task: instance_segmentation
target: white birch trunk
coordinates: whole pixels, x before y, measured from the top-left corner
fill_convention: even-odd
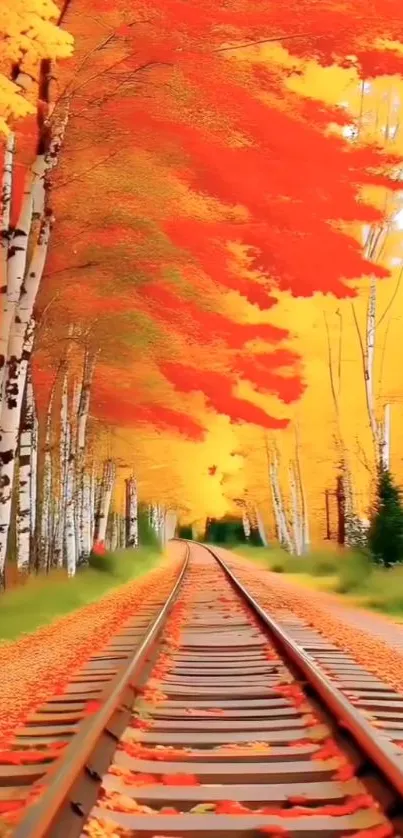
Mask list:
[[[126,516],[120,516],[119,521],[119,549],[123,549],[127,547],[126,534]]]
[[[160,542],[162,548],[165,548],[166,544],[166,512],[165,508],[158,504],[158,535]]]
[[[104,467],[99,508],[97,519],[96,532],[96,540],[101,542],[105,541],[108,518],[111,502],[115,478],[115,464],[110,459],[105,463]]]
[[[20,214],[13,232],[9,229],[7,236],[7,276],[5,285],[2,293],[0,347],[0,370],[1,398],[4,399],[4,381],[6,373],[6,362],[9,354],[8,345],[11,328],[19,300],[26,267],[30,233],[33,219],[34,197],[39,187],[43,182],[46,170],[45,159],[43,155],[38,155],[34,163],[25,185]],[[11,188],[12,174],[12,161],[13,151],[7,157],[10,174],[6,188]],[[8,225],[10,205],[6,210],[5,223],[8,215]]]
[[[128,547],[137,548],[139,543],[138,534],[138,497],[137,486],[135,478],[131,476],[126,482],[126,515],[127,527],[126,546]]]
[[[32,352],[33,340],[33,327],[32,316],[33,306],[46,258],[50,228],[50,220],[46,218],[42,225],[37,244],[33,253],[29,270],[29,276],[25,283],[21,300],[17,307],[9,341],[7,367],[4,378],[3,395],[1,411],[0,436],[0,574],[3,570],[5,565],[11,509],[15,462],[21,414],[22,398],[25,387],[27,367]]]
[[[91,501],[87,475],[85,475],[85,454],[86,434],[89,412],[91,386],[95,367],[96,355],[91,356],[87,347],[84,358],[82,379],[77,408],[78,413],[77,420],[77,434],[76,443],[77,447],[76,460],[77,481],[78,549],[79,563],[87,562],[92,546],[92,539],[88,537],[91,530]]]
[[[31,523],[32,497],[31,493],[32,485],[32,445],[34,429],[34,416],[33,403],[26,390],[24,397],[19,449],[18,506],[17,510],[16,531],[17,559],[17,565],[19,573],[29,573],[31,561],[32,532]]]
[[[68,421],[67,430],[67,443],[68,453],[66,484],[65,533],[64,534],[66,557],[67,573],[70,578],[76,574],[77,554],[76,550],[77,544],[75,528],[75,488],[74,484],[75,472],[75,464],[74,451],[72,443],[72,431],[70,423]]]
[[[256,506],[255,510],[257,525],[259,533],[263,546],[266,547],[268,546],[268,541],[264,524],[262,516],[259,509]]]
[[[52,415],[55,387],[54,383],[50,394],[46,418],[45,432],[42,501],[41,529],[40,550],[43,564],[48,571],[51,563],[51,552],[53,545],[52,499],[52,464],[51,445]]]
[[[391,438],[391,407],[389,403],[384,406],[384,417],[382,427],[382,444],[381,459],[383,470],[390,470],[390,460]]]
[[[379,430],[375,412],[374,385],[374,366],[375,354],[376,332],[376,281],[373,277],[371,280],[367,311],[366,334],[365,371],[365,381],[367,405],[369,420],[377,459],[379,456]]]
[[[30,521],[32,542],[35,550],[37,546],[36,541],[37,534],[36,530],[37,520],[37,506],[38,484],[38,451],[39,425],[36,407],[32,378],[29,370],[27,378],[27,401],[32,411],[32,437],[31,460],[31,508]]]
[[[295,477],[298,488],[299,498],[301,513],[301,537],[302,553],[305,553],[309,551],[311,542],[310,539],[309,516],[308,506],[304,482],[302,476],[302,472],[299,454],[299,450],[298,433],[296,432],[295,465]]]
[[[94,541],[95,535],[95,524],[97,505],[97,481],[95,471],[95,465],[91,471],[90,482],[90,521],[89,521],[91,541],[91,550]]]
[[[273,504],[275,511],[275,516],[278,523],[278,537],[281,544],[293,555],[293,545],[291,535],[289,531],[285,510],[278,477],[278,466],[277,455],[274,455],[274,459],[270,463],[270,481],[272,489],[273,500]]]
[[[269,481],[271,493],[273,510],[275,521],[275,526],[277,539],[281,544],[282,536],[281,521],[277,498],[275,490],[275,483],[273,475],[273,467],[271,462],[269,468]]]
[[[60,415],[59,465],[59,489],[54,542],[54,560],[57,567],[62,567],[64,562],[65,542],[64,538],[66,521],[67,481],[69,450],[68,411],[68,390],[67,373],[65,373],[63,380],[62,389]]]
[[[291,463],[289,469],[290,486],[292,506],[292,522],[294,541],[295,551],[298,556],[301,556],[303,551],[302,539],[303,535],[303,523],[302,516],[298,494],[298,488],[295,470],[294,463]]]
[[[242,516],[242,522],[245,539],[247,542],[250,540],[251,532],[251,525],[248,514],[246,509],[244,509]]]
[[[343,460],[342,480],[344,499],[345,536],[345,546],[352,546],[354,541],[356,524],[357,518],[355,514],[354,503],[354,495],[351,474],[349,469],[345,460]]]
[[[157,537],[159,533],[159,522],[158,507],[156,503],[151,503],[149,510],[150,520],[151,526]]]
[[[119,545],[119,517],[117,512],[114,512],[112,519],[111,541],[110,548],[113,553],[118,549]]]
[[[0,322],[2,325],[2,330],[0,338],[0,350],[1,354],[0,363],[0,391],[1,393],[2,378],[4,373],[5,361],[5,354],[7,347],[8,335],[5,334],[6,328],[3,330],[5,307],[7,303],[7,280],[8,254],[9,242],[11,237],[10,222],[12,189],[13,159],[15,144],[14,134],[10,132],[6,139],[1,187],[0,246],[0,271],[1,305],[1,315]]]
[[[92,494],[91,477],[87,472],[83,472],[82,477],[82,489],[80,515],[79,523],[80,535],[80,559],[88,557],[91,551],[92,543],[92,528],[93,524],[92,501]]]

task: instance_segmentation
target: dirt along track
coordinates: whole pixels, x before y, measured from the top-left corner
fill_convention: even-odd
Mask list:
[[[190,543],[188,561],[175,591],[142,643],[143,649],[125,681],[100,704],[99,710],[83,722],[49,774],[38,778],[38,797],[11,829],[16,838],[58,838],[118,836],[180,836],[228,838],[235,836],[353,836],[357,838],[386,838],[403,835],[403,754],[399,742],[403,725],[403,701],[396,700],[391,709],[378,709],[393,724],[382,734],[361,709],[357,709],[341,689],[346,682],[353,691],[355,683],[382,703],[381,686],[329,640],[300,627],[298,640],[303,640],[305,651],[295,641],[295,625],[288,631],[265,614],[207,548]],[[51,723],[38,737],[32,729],[25,745],[28,750],[62,738],[69,723],[64,717],[83,696],[73,691],[60,708],[53,708]],[[112,642],[112,653],[118,654],[131,640],[121,637]],[[111,649],[98,659],[97,676],[101,659],[110,669]],[[14,776],[13,794],[22,788]],[[329,676],[329,665],[340,681]]]

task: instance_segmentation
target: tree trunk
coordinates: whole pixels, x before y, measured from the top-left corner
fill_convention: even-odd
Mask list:
[[[75,527],[76,522],[75,509],[75,459],[71,425],[68,421],[67,430],[67,444],[68,454],[66,482],[65,531],[64,536],[66,555],[67,573],[69,577],[73,577],[76,573],[77,559],[77,541]]]
[[[329,490],[327,488],[325,491],[325,505],[326,527],[326,540],[331,540],[330,514],[329,494]]]
[[[91,525],[90,501],[88,479],[85,473],[85,455],[86,433],[88,421],[90,402],[90,394],[96,359],[96,355],[91,355],[88,346],[85,351],[81,385],[78,402],[76,467],[77,503],[78,527],[78,552],[79,564],[87,563],[93,542],[88,538]]]
[[[59,489],[57,507],[57,513],[55,525],[54,548],[54,561],[57,567],[62,567],[64,562],[65,548],[66,504],[67,502],[67,476],[68,470],[69,448],[68,413],[68,390],[67,373],[65,373],[63,380],[62,389],[60,415],[59,465]]]
[[[379,429],[375,411],[374,384],[374,366],[375,354],[376,332],[376,280],[372,277],[370,289],[367,312],[366,335],[365,370],[365,382],[367,406],[370,425],[375,449],[376,458],[378,461],[379,455]]]
[[[294,463],[291,463],[289,468],[290,486],[292,505],[292,522],[295,552],[299,556],[301,556],[303,552],[303,522],[296,473]]]
[[[302,477],[302,472],[299,454],[299,443],[298,434],[296,430],[295,462],[296,467],[295,472],[295,478],[298,486],[300,507],[301,511],[301,539],[302,553],[306,553],[310,548],[310,539],[309,518],[308,507],[304,483]]]
[[[336,493],[338,517],[338,528],[337,541],[340,546],[344,546],[345,542],[345,523],[346,525],[345,516],[345,489],[342,475],[337,475],[337,484]]]
[[[27,389],[26,387],[27,403],[32,413],[32,434],[31,463],[31,512],[30,516],[31,536],[31,550],[34,554],[36,564],[37,556],[35,555],[37,548],[37,508],[38,486],[38,453],[39,425],[36,407],[32,378],[30,368],[27,377]]]
[[[50,569],[52,556],[53,542],[52,500],[52,490],[53,486],[52,475],[51,432],[52,434],[52,412],[56,382],[55,380],[50,394],[46,418],[45,432],[44,453],[43,481],[40,550],[43,564],[47,571]]]
[[[246,542],[249,542],[251,534],[251,525],[249,517],[246,509],[243,510],[242,519],[243,529]]]
[[[259,509],[256,506],[255,510],[257,525],[262,544],[266,547],[268,546],[268,541],[264,524],[262,516]]]
[[[93,524],[92,503],[92,498],[91,475],[84,471],[81,476],[82,481],[81,502],[79,513],[79,543],[80,547],[79,558],[80,562],[87,560],[91,552],[93,532],[92,531]]]
[[[134,477],[130,477],[126,482],[126,547],[138,548],[138,497],[136,481]]]
[[[114,552],[118,549],[119,527],[119,520],[118,513],[114,511],[112,518],[111,542],[110,547],[111,551]]]
[[[25,391],[23,402],[18,464],[19,464],[18,485],[18,501],[16,527],[17,565],[19,573],[28,573],[31,565],[31,548],[32,542],[31,535],[32,531],[30,517],[31,519],[32,499],[31,493],[32,487],[32,445],[34,429],[34,421],[33,404],[29,400]]]
[[[99,504],[97,514],[95,533],[95,541],[105,542],[107,524],[115,478],[115,466],[112,460],[107,460],[104,466],[103,476],[102,480]]]
[[[157,508],[158,512],[158,525],[157,523],[158,529],[158,534],[160,542],[162,548],[165,548],[166,542],[166,511],[164,507],[159,504]]]
[[[38,155],[26,180],[20,213],[14,231],[10,227],[10,201],[3,197],[2,222],[2,235],[5,245],[3,249],[2,260],[7,250],[7,268],[6,281],[2,287],[1,313],[0,318],[1,325],[0,342],[0,398],[4,399],[4,382],[6,374],[6,365],[9,354],[8,346],[11,328],[20,298],[21,289],[25,275],[31,228],[33,220],[34,197],[39,187],[43,185],[46,167],[44,154]],[[11,188],[12,182],[12,170],[13,148],[9,147],[5,157],[6,168],[3,178],[3,187],[6,179],[6,195]]]
[[[0,246],[0,309],[1,313],[0,320],[1,325],[0,344],[0,394],[1,394],[5,367],[8,337],[7,319],[8,297],[8,285],[7,281],[9,244],[12,234],[10,227],[11,201],[12,193],[13,158],[15,145],[14,134],[10,132],[6,139],[1,188]]]
[[[277,527],[277,533],[280,544],[292,554],[294,553],[292,539],[288,527],[278,476],[278,463],[277,456],[275,453],[273,459],[269,458],[269,467],[270,483],[272,492],[273,504]]]
[[[24,283],[24,292],[17,307],[9,341],[7,366],[4,379],[0,429],[0,573],[2,573],[5,563],[10,519],[15,463],[21,415],[22,399],[25,388],[27,367],[32,353],[34,324],[32,318],[33,305],[46,259],[50,228],[49,220],[45,219],[42,225],[37,244],[33,253],[27,279]]]
[[[384,470],[390,470],[390,459],[391,437],[391,408],[389,403],[384,406],[384,417],[382,425],[382,437],[381,462]]]
[[[123,549],[127,547],[126,534],[126,515],[120,516],[119,521],[119,549]]]

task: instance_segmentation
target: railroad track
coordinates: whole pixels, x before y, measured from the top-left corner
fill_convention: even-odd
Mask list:
[[[89,662],[82,676],[88,680],[73,689],[57,707],[51,702],[37,720],[26,729],[24,748],[28,751],[71,736],[68,746],[46,772],[46,765],[15,766],[6,792],[6,770],[0,774],[2,799],[18,799],[37,788],[38,796],[11,832],[17,838],[61,838],[119,836],[195,838],[243,838],[260,835],[305,838],[311,836],[369,838],[403,837],[403,757],[392,731],[402,729],[403,711],[398,702],[389,719],[396,726],[384,736],[345,696],[322,666],[340,666],[358,680],[363,677],[352,660],[343,668],[339,650],[319,636],[310,640],[312,655],[262,609],[213,550],[189,542],[181,574],[167,602],[154,614],[138,615],[120,636],[113,639],[109,649]],[[124,656],[93,714],[77,724],[77,706],[89,701],[92,685],[98,697],[100,672],[106,668],[109,678],[114,653]]]

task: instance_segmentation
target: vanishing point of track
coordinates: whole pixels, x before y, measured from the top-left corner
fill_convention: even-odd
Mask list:
[[[44,749],[44,760],[22,765],[0,765],[0,800],[34,800],[12,833],[16,838],[62,838],[112,836],[219,838],[259,836],[386,838],[403,835],[403,699],[359,666],[329,640],[311,632],[309,626],[298,626],[299,642],[258,605],[215,550],[190,542],[184,544],[184,562],[168,601],[147,603],[101,652],[91,658],[80,673],[75,674],[63,696],[51,698],[17,733],[15,747],[29,752]],[[59,757],[50,749],[59,741],[68,742]],[[346,685],[357,699],[353,704],[339,684]],[[83,712],[90,702],[96,710],[83,718]]]

